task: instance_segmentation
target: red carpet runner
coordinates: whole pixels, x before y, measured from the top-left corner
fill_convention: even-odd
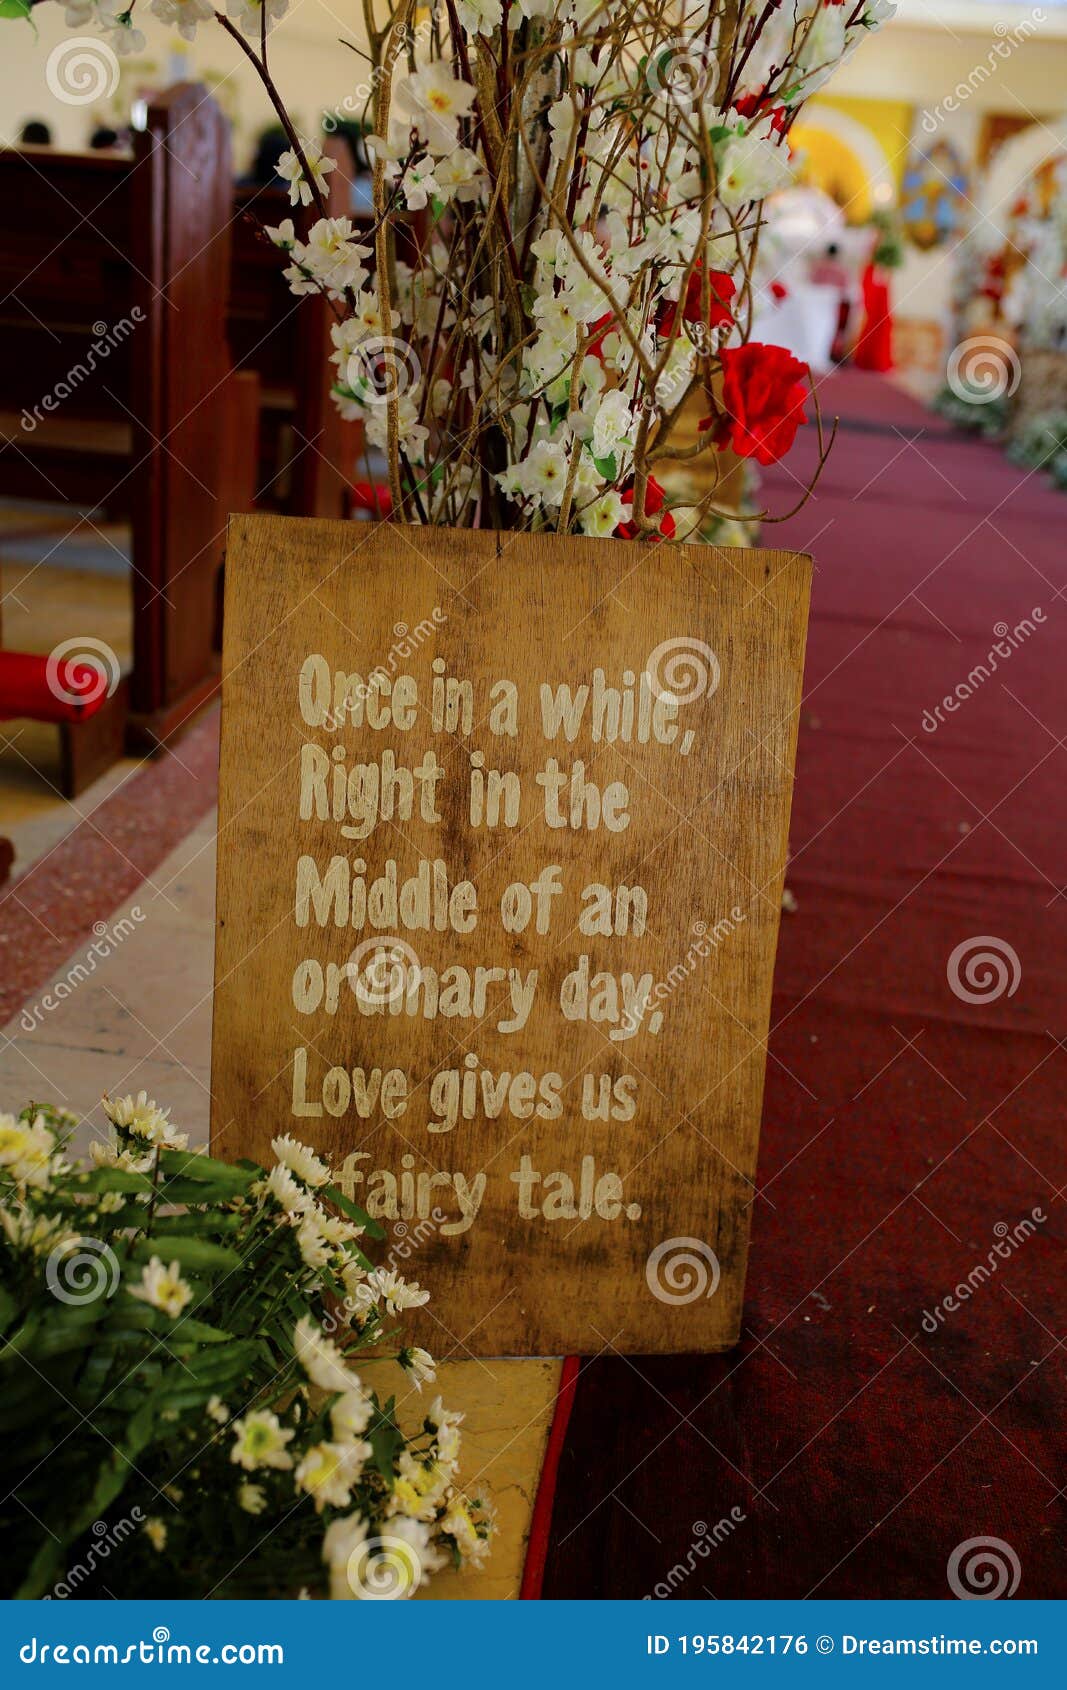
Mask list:
[[[582,1366],[562,1454],[541,1589],[543,1597],[946,1597],[952,1551],[976,1536],[1004,1539],[1021,1598],[1067,1595],[1063,1438],[1064,1030],[1064,616],[1066,496],[1010,465],[996,448],[955,437],[877,377],[843,374],[823,385],[824,413],[847,419],[815,499],[767,540],[811,550],[817,562],[788,879],[800,907],[782,924],[743,1344],[729,1356],[646,1360],[605,1355]],[[956,996],[946,974],[955,947],[982,935],[996,942],[1014,991]],[[764,479],[769,507],[788,510],[811,458],[811,441]],[[1045,1218],[1017,1246],[1011,1234],[1036,1208]],[[934,712],[959,687],[959,709]],[[1010,654],[987,662],[999,638]]]

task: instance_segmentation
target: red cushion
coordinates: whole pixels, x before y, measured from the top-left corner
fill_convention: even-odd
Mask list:
[[[84,657],[62,658],[54,662],[49,656],[0,650],[0,719],[23,718],[49,722],[82,721],[94,715],[114,689],[106,670],[97,661]]]

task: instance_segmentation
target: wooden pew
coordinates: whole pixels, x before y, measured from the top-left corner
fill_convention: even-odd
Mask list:
[[[0,154],[0,494],[83,503],[130,520],[132,532],[133,664],[127,739],[135,749],[150,749],[173,734],[217,689],[216,594],[228,510],[250,508],[255,444],[250,437],[249,377],[234,372],[225,339],[232,186],[228,125],[212,99],[198,86],[182,83],[153,96],[132,157],[11,150]]]
[[[256,371],[260,380],[260,454],[257,504],[291,515],[341,517],[347,514],[347,498],[362,448],[362,425],[343,421],[329,392],[337,367],[328,361],[334,348],[329,330],[336,317],[322,295],[293,296],[283,277],[284,257],[262,232],[292,216],[300,228],[300,214],[292,209],[284,186],[239,186],[234,199],[233,250],[228,317],[229,340],[237,368]],[[325,145],[326,154],[339,162],[326,179],[330,217],[350,216],[345,144],[332,137]]]

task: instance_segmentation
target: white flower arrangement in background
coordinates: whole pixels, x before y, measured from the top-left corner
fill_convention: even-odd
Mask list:
[[[329,157],[293,124],[267,64],[268,44],[289,0],[230,0],[210,21],[228,32],[258,71],[291,142],[278,167],[298,216],[272,229],[293,293],[324,292],[335,310],[334,394],[344,416],[364,422],[367,442],[385,458],[387,486],[368,488],[368,509],[412,522],[666,540],[683,537],[659,477],[672,464],[703,470],[702,492],[684,504],[684,538],[702,538],[724,511],[720,491],[736,457],[768,464],[786,453],[806,415],[808,368],[783,349],[750,341],[753,307],[771,279],[758,240],[764,201],[790,182],[789,132],[801,107],[859,42],[895,11],[888,0],[436,0],[365,0],[371,69],[362,121],[374,167],[374,225],[371,233],[327,212]],[[132,8],[117,15],[110,0],[72,0],[81,28],[91,19],[110,37],[135,35]],[[212,10],[207,0],[151,0],[151,11],[190,38]],[[692,395],[704,410],[695,441],[678,444],[676,427]]]

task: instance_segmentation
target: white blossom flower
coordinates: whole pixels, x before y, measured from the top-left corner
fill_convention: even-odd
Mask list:
[[[192,1287],[182,1278],[179,1263],[173,1260],[168,1268],[158,1256],[153,1255],[142,1271],[140,1285],[130,1284],[127,1288],[133,1297],[161,1310],[172,1318],[176,1318],[192,1299],[193,1293]]]
[[[176,28],[184,39],[191,42],[195,39],[197,24],[214,16],[214,9],[209,0],[151,0],[150,9],[156,18],[164,24]]]
[[[247,1471],[254,1471],[260,1468],[287,1470],[293,1467],[292,1457],[285,1448],[295,1435],[292,1429],[283,1427],[275,1413],[267,1409],[252,1412],[233,1423],[234,1441],[230,1456],[231,1461]]]
[[[260,37],[262,26],[262,14],[265,6],[267,15],[267,25],[268,33],[274,22],[282,18],[288,10],[289,0],[227,0],[226,7],[227,13],[244,34],[256,40]]]
[[[472,35],[479,34],[488,37],[502,25],[502,0],[456,0],[456,11],[461,26]]]
[[[718,152],[718,196],[724,206],[734,210],[786,187],[792,181],[792,171],[785,148],[770,140],[759,126],[743,135],[734,135],[724,142]]]
[[[435,59],[416,73],[404,77],[397,83],[396,96],[401,106],[407,110],[429,150],[437,155],[447,153],[458,144],[458,119],[469,112],[474,102],[475,90],[467,83],[453,76],[449,63]]]
[[[322,156],[321,149],[316,142],[301,139],[301,146],[312,179],[310,183],[306,177],[295,149],[289,149],[282,153],[276,165],[276,172],[289,186],[290,204],[310,205],[314,196],[312,181],[323,195],[327,190],[326,174],[336,168],[336,161]],[[231,10],[234,5],[243,6],[245,0],[228,0]],[[287,0],[282,0],[283,5],[287,5]],[[276,0],[268,0],[272,5]]]
[[[627,518],[628,512],[616,488],[608,488],[596,499],[581,509],[579,515],[579,523],[583,533],[590,536],[604,538],[610,537]]]

